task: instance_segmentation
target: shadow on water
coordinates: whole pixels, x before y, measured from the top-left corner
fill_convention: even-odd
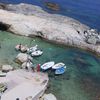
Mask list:
[[[75,63],[75,67],[77,70],[77,78],[76,78],[81,86],[81,87],[87,94],[88,92],[90,97],[91,95],[92,99],[93,100],[100,100],[100,61],[99,57],[98,59],[94,56],[86,53],[80,52],[82,53],[78,53],[79,55],[80,56],[76,55],[77,56],[73,59],[74,65]]]

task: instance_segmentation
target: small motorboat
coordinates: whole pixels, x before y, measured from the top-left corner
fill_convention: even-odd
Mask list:
[[[38,45],[36,45],[28,49],[27,50],[28,53],[31,53],[37,50],[38,49]]]
[[[0,77],[4,77],[8,74],[1,71],[0,72]]]
[[[59,68],[55,70],[55,74],[58,75],[63,74],[65,72],[65,68],[64,67],[60,67],[62,68]]]
[[[53,66],[52,65],[52,69],[57,69],[62,67],[66,67],[64,63],[60,62],[62,63],[58,63]]]
[[[32,51],[31,56],[40,56],[44,53],[43,52],[42,50],[37,50],[33,52]]]
[[[46,70],[51,68],[55,63],[54,61],[49,61],[51,62],[44,63],[41,67],[42,70]]]

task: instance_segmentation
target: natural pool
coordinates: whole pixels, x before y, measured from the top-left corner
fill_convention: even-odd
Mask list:
[[[50,71],[48,71],[50,79],[49,87],[47,92],[51,92],[55,94],[57,96],[58,100],[100,100],[100,58],[95,57],[93,54],[87,52],[74,48],[65,47],[56,45],[49,43],[46,42],[38,38],[30,38],[22,36],[18,36],[7,32],[0,32],[0,66],[4,64],[10,64],[15,67],[18,68],[19,66],[13,61],[16,56],[19,53],[14,50],[15,45],[16,45],[20,43],[25,44],[27,44],[29,47],[36,44],[44,51],[44,53],[41,57],[35,58],[33,60],[34,65],[36,65],[39,63],[43,64],[44,62],[48,61],[53,60],[57,63],[58,62],[63,62],[68,66],[65,74],[60,76],[54,76],[54,73]]]

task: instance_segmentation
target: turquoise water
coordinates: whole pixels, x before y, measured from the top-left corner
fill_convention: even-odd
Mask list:
[[[50,82],[48,88],[47,93],[50,92],[54,93],[58,99],[59,100],[99,100],[100,96],[100,58],[95,57],[93,54],[74,48],[65,47],[56,45],[49,43],[46,42],[38,38],[30,38],[22,36],[19,36],[5,32],[0,32],[0,47],[1,45],[0,52],[0,66],[4,64],[11,64],[13,67],[18,68],[21,66],[15,63],[14,64],[14,59],[18,53],[14,48],[15,46],[16,45],[20,43],[25,44],[27,44],[29,47],[33,45],[38,44],[40,48],[44,51],[44,54],[40,57],[34,58],[33,61],[35,67],[38,63],[44,64],[42,63],[44,63],[51,60],[56,62],[63,62],[67,65],[67,69],[65,74],[60,76],[54,76],[54,72],[48,71],[50,79]]]
[[[34,39],[26,37],[13,35],[14,34],[9,34],[6,32],[0,32],[0,47],[1,45],[0,52],[0,66],[4,64],[10,64],[15,67],[18,68],[21,66],[15,63],[14,64],[14,59],[18,53],[19,52],[16,52],[14,48],[16,44],[22,43],[23,44],[27,44],[29,47],[33,45],[38,44],[40,48],[42,48],[44,52],[44,54],[40,57],[32,59],[35,67],[38,63],[44,64],[43,63],[47,61],[53,60],[57,63],[58,62],[63,62],[68,66],[65,74],[60,76],[54,76],[54,73],[50,71],[48,71],[50,79],[50,81],[47,93],[50,92],[54,93],[56,96],[58,100],[100,100],[100,58],[95,57],[93,54],[83,51],[78,49],[65,47],[52,44],[46,42],[40,39],[36,38]],[[90,27],[98,29],[100,31],[100,5],[100,0],[0,0],[0,2],[11,3],[20,3],[22,2],[34,4],[42,7],[42,8],[50,13],[57,13],[74,18],[85,24],[90,26]],[[44,2],[47,1],[58,3],[60,6],[61,10],[57,12],[52,11],[44,6]]]

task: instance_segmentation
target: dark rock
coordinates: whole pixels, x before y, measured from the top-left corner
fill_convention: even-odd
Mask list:
[[[0,3],[0,9],[6,9],[6,4]]]
[[[37,35],[40,37],[43,37],[44,35],[41,31],[37,31]]]
[[[60,10],[60,6],[58,4],[50,2],[45,2],[45,6],[50,9],[56,11]]]
[[[2,22],[0,22],[0,30],[5,31],[7,31],[10,27],[11,26]]]

